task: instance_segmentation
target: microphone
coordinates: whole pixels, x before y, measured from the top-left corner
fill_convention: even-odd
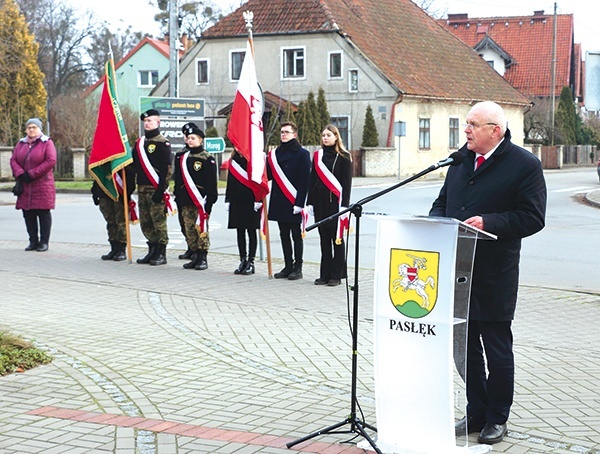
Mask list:
[[[453,152],[449,157],[443,160],[438,161],[438,163],[437,163],[432,166],[434,170],[441,167],[449,166],[455,166],[460,165],[463,161],[464,157],[463,156],[460,152]]]

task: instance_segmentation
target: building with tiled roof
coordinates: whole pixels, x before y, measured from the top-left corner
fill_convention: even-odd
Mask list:
[[[305,100],[309,91],[317,92],[323,86],[332,122],[340,128],[349,149],[360,148],[366,108],[369,104],[374,112],[381,145],[401,150],[387,166],[391,173],[410,174],[418,171],[456,149],[465,140],[461,126],[471,105],[479,100],[490,99],[505,105],[515,142],[523,142],[523,114],[531,104],[529,99],[511,86],[472,49],[451,34],[410,0],[251,0],[203,33],[199,42],[186,54],[180,65],[180,96],[206,99],[206,117],[225,135],[225,119],[217,114],[234,99],[246,41],[248,35],[242,13],[250,10],[254,13],[253,34],[258,80],[263,89],[295,104]],[[406,127],[406,136],[401,138],[394,136],[394,125],[402,121]],[[159,97],[167,92],[167,82],[163,81],[153,93]]]
[[[570,87],[575,96],[581,97],[581,47],[574,44],[574,23],[572,14],[557,14],[555,24],[554,15],[544,14],[544,11],[536,11],[530,16],[469,18],[467,14],[449,14],[447,19],[442,19],[438,22],[462,41],[475,50],[514,87],[530,98],[558,96],[564,86]],[[555,83],[552,88],[553,70],[553,60],[556,61],[554,76]],[[555,59],[552,58],[555,46]]]
[[[115,65],[116,82],[120,105],[129,107],[136,113],[140,107],[140,97],[148,96],[158,82],[169,73],[169,62],[170,48],[169,43],[149,37],[145,37]],[[92,99],[99,99],[105,78],[103,75],[98,81],[86,90],[85,97],[92,95]]]

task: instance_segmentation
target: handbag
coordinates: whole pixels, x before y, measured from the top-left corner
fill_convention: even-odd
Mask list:
[[[12,189],[12,191],[15,196],[19,196],[22,194],[23,190],[23,185],[21,181],[20,180],[16,180],[15,184]]]

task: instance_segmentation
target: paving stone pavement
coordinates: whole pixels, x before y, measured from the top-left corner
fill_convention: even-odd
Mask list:
[[[303,281],[268,280],[265,263],[259,263],[254,276],[233,276],[237,261],[234,256],[210,253],[208,271],[182,270],[177,251],[169,251],[169,264],[157,267],[99,260],[106,248],[92,245],[51,244],[48,253],[24,252],[22,242],[0,241],[0,327],[26,336],[55,357],[51,364],[0,378],[0,453],[282,453],[295,451],[333,453],[362,453],[352,435],[321,435],[288,451],[284,444],[346,419],[350,409],[351,341],[347,300],[353,297],[344,285],[332,288],[312,285],[318,271],[317,264],[305,264]],[[515,402],[509,424],[509,435],[493,451],[512,453],[600,453],[600,295],[544,288],[522,287],[514,326],[517,369]],[[375,425],[372,336],[372,269],[360,269],[358,373],[357,391],[362,419]],[[134,247],[134,259],[145,252]],[[468,442],[476,445],[475,435]]]

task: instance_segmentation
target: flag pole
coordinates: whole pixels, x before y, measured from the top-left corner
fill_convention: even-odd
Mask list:
[[[123,196],[124,212],[126,231],[127,255],[128,260],[131,265],[132,262],[132,258],[131,239],[129,221],[130,216],[129,211],[129,203],[128,199],[127,182],[125,168],[121,168],[121,176],[123,183]]]
[[[265,221],[265,225],[264,230],[266,249],[267,255],[267,263],[268,277],[273,279],[272,261],[270,239],[268,220],[267,200],[266,195],[262,201],[262,208]],[[246,23],[246,27],[248,32],[248,37],[250,48],[252,53],[252,57],[254,60],[254,50],[253,37],[252,32],[253,12],[247,11],[243,13],[243,17]],[[264,148],[263,151],[264,154]],[[265,169],[266,172],[266,166]]]

